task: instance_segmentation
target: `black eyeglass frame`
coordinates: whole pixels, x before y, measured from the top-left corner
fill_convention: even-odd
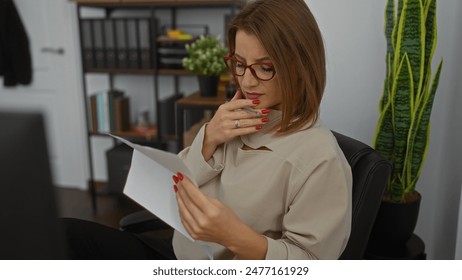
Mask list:
[[[250,65],[245,65],[247,64],[237,59],[234,55],[230,54],[228,54],[224,56],[224,61],[226,66],[231,73],[236,76],[241,77],[245,75],[245,71],[249,68],[252,74],[257,80],[264,81],[268,81],[272,79],[273,79],[276,74],[276,72],[272,63],[264,62],[260,62],[254,63]],[[273,75],[268,79],[263,79],[259,77],[258,76],[255,71],[255,70],[251,67],[255,65],[265,65],[269,67],[273,68]],[[243,73],[242,75],[238,75],[235,71],[236,70],[231,68],[227,61],[233,61],[239,63],[241,63],[244,67]]]

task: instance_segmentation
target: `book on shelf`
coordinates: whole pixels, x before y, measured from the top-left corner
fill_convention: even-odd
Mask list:
[[[104,92],[97,92],[96,95],[97,115],[96,114],[97,120],[97,125],[98,129],[97,132],[108,132],[109,129],[107,128],[106,117],[107,110],[105,110],[106,105],[105,102],[105,96]]]
[[[139,44],[138,20],[136,19],[127,19],[126,24],[126,28],[128,39],[128,67],[131,68],[140,68],[139,59],[139,47],[138,42]]]
[[[104,24],[104,28],[103,32],[104,34],[105,56],[106,67],[109,68],[115,68],[116,66],[116,59],[115,38],[114,20],[112,19],[104,19],[103,24]]]
[[[82,20],[80,24],[81,24],[82,44],[83,49],[82,53],[83,59],[83,67],[86,68],[93,68],[94,66],[94,54],[93,47],[92,32],[93,32],[91,20]]]
[[[117,64],[119,68],[127,68],[128,66],[127,43],[126,25],[126,19],[121,18],[119,19],[114,19],[115,23],[116,49],[116,56]]]
[[[115,90],[108,90],[106,96],[107,94],[107,105],[106,109],[109,111],[107,113],[109,117],[109,123],[108,121],[109,127],[109,131],[114,131],[115,129],[115,124],[114,101],[118,98],[120,98],[124,96],[124,92],[123,91]]]
[[[90,131],[95,132],[99,131],[98,123],[97,110],[97,96],[98,95],[94,94],[90,96],[90,121],[91,119],[90,127]]]
[[[121,131],[126,131],[130,130],[129,98],[124,96],[123,97],[119,97],[114,99],[113,103],[114,109],[114,113],[115,125],[114,129],[116,132]]]
[[[104,68],[105,66],[105,50],[103,34],[104,33],[103,26],[103,20],[97,19],[93,19],[92,21],[94,44],[95,67],[98,68]]]
[[[90,96],[91,132],[106,133],[113,131],[122,131],[130,129],[129,120],[129,98],[124,96],[124,92],[119,90],[110,90],[104,91],[97,92]]]
[[[137,69],[151,69],[157,56],[153,51],[153,38],[157,28],[157,20],[146,17],[138,18],[127,17],[123,18],[86,18],[81,20],[80,23],[82,46],[82,53],[84,68],[87,69],[97,68],[102,69],[110,69],[119,68],[124,69],[128,68]]]
[[[146,69],[152,68],[152,64],[153,60],[151,56],[151,37],[152,39],[151,30],[151,21],[148,19],[139,19],[138,24],[139,38],[140,60],[140,68]],[[154,31],[157,27],[157,22],[154,18]]]

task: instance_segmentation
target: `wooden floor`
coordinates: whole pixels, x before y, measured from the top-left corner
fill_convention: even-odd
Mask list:
[[[91,197],[89,192],[77,189],[61,188],[57,188],[56,197],[57,195],[59,213],[61,217],[70,217],[93,221],[117,228],[119,224],[119,220],[126,215],[142,209],[141,207],[126,197],[120,197],[108,195],[97,195],[97,210],[95,213],[92,208]]]

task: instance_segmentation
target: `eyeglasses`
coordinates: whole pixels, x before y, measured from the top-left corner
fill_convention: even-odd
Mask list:
[[[243,62],[239,60],[231,54],[229,54],[224,57],[225,64],[227,65],[228,70],[237,76],[243,76],[247,68],[249,68],[253,76],[257,79],[263,81],[269,81],[275,76],[276,72],[272,63],[261,62],[252,64],[251,65],[247,65]]]

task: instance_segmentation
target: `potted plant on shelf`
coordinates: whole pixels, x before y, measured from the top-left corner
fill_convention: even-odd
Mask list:
[[[383,201],[371,236],[370,243],[380,243],[384,246],[393,247],[393,245],[401,246],[406,243],[413,233],[417,220],[421,197],[415,188],[423,166],[429,143],[429,122],[434,99],[437,90],[442,64],[441,60],[432,79],[432,60],[437,41],[436,14],[436,0],[399,0],[397,7],[394,0],[387,0],[385,16],[385,33],[387,44],[387,69],[383,93],[379,105],[380,115],[373,144],[374,148],[393,163],[394,170],[384,195]]]
[[[226,68],[223,58],[228,51],[226,47],[220,42],[219,37],[208,35],[202,35],[194,42],[185,46],[189,56],[183,59],[183,67],[188,70],[198,75],[200,94],[203,96],[216,96],[218,83],[220,75],[225,72]]]

